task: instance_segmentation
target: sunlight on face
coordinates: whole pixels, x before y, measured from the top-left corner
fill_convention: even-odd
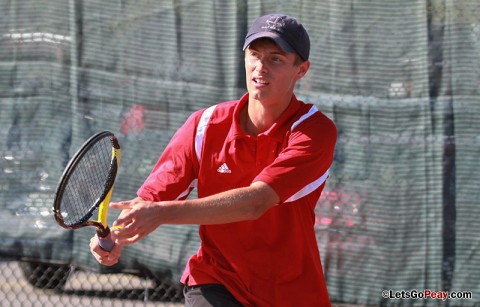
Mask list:
[[[272,39],[258,39],[246,48],[245,53],[245,63],[247,88],[251,99],[274,103],[280,101],[290,100],[297,80],[304,76],[309,66],[308,60],[297,65],[297,55],[294,53],[285,53]]]

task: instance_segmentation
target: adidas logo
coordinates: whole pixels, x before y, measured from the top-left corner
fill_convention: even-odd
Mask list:
[[[231,171],[228,167],[226,163],[223,163],[217,170],[218,173],[231,173]]]

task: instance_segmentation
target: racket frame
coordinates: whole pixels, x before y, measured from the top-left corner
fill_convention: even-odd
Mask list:
[[[87,226],[93,226],[97,228],[97,235],[101,238],[105,238],[110,234],[110,230],[107,224],[107,219],[108,207],[120,161],[121,152],[118,140],[111,131],[101,131],[91,137],[81,146],[68,163],[60,179],[54,201],[54,217],[58,224],[64,228],[72,230]],[[106,137],[110,138],[112,146],[112,156],[109,175],[108,174],[103,193],[98,198],[86,213],[82,219],[77,223],[69,225],[66,224],[61,213],[61,203],[65,188],[78,163],[96,142]],[[90,219],[98,207],[98,220],[93,220]]]

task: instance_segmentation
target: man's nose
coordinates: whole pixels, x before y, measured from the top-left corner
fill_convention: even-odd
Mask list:
[[[257,71],[261,72],[265,72],[268,71],[268,67],[265,59],[259,59],[256,63],[256,67],[255,67]]]

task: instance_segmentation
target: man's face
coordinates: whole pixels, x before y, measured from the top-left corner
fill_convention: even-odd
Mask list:
[[[251,99],[259,100],[264,103],[271,102],[273,103],[286,100],[290,101],[296,81],[303,77],[308,69],[310,63],[307,61],[297,65],[296,63],[297,55],[293,53],[285,53],[273,40],[267,39],[257,39],[245,49],[245,63],[247,88]]]

